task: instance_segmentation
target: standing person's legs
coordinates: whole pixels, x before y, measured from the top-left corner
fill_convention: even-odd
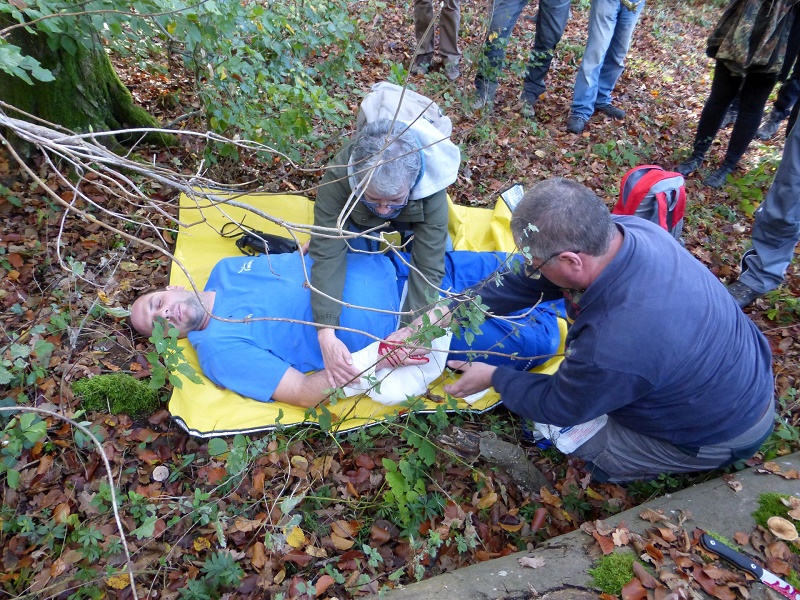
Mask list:
[[[721,126],[728,108],[739,91],[743,78],[735,75],[719,60],[716,64],[710,92],[702,110],[693,146],[693,150],[689,159],[679,165],[676,170],[684,176],[696,170],[702,163],[706,154]]]
[[[740,95],[739,112],[732,131],[730,140],[723,163],[735,166],[740,160],[753,138],[760,124],[766,102],[777,80],[777,75],[757,73],[745,75]]]
[[[479,64],[475,82],[476,91],[486,101],[493,102],[496,89],[498,77],[504,66],[505,50],[510,36],[523,9],[527,4],[529,0],[495,0],[492,9],[491,19],[484,47],[482,59]]]
[[[460,11],[461,0],[444,0],[439,20],[440,33],[439,44],[439,52],[445,64],[454,63],[459,63],[461,58],[461,52],[458,47],[458,40],[461,16]]]
[[[582,60],[575,81],[573,100],[570,114],[588,121],[594,111],[594,107],[597,96],[599,74],[614,32],[618,15],[621,5],[619,0],[592,0],[589,18],[587,42]]]
[[[602,68],[600,72],[595,106],[606,106],[611,104],[612,100],[611,94],[619,77],[624,69],[624,60],[628,53],[636,24],[646,1],[640,0],[635,10],[631,11],[623,5],[620,9],[614,32],[604,59]]]
[[[756,211],[752,233],[753,251],[748,251],[743,258],[743,271],[738,281],[747,286],[760,295],[779,287],[784,279],[785,272],[794,256],[794,250],[800,238],[800,127],[794,127],[788,135],[782,159],[774,181],[764,201]],[[797,105],[792,113],[797,113]]]
[[[739,96],[740,101],[738,114],[736,118],[724,159],[718,169],[708,176],[703,183],[711,187],[720,187],[725,184],[728,175],[733,172],[757,132],[764,111],[764,107],[777,79],[777,74],[747,74],[743,81]]]
[[[523,86],[523,98],[532,105],[545,90],[544,81],[552,62],[554,51],[564,32],[570,14],[570,0],[540,0],[537,15],[534,45],[527,68]]]
[[[415,37],[418,47],[415,61],[415,65],[429,67],[432,61],[434,52],[434,27],[433,23],[434,13],[433,0],[414,0],[414,19]]]

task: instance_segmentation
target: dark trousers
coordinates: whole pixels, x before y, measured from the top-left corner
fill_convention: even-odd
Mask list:
[[[754,73],[743,76],[736,75],[721,61],[717,61],[710,94],[705,103],[699,122],[694,144],[694,155],[705,155],[719,130],[728,109],[736,96],[740,92],[740,106],[723,163],[732,166],[738,163],[752,140],[760,124],[766,102],[777,80],[777,74]]]
[[[776,100],[773,105],[773,110],[781,120],[789,116],[800,95],[800,54],[795,61],[790,78],[783,83],[780,88]]]

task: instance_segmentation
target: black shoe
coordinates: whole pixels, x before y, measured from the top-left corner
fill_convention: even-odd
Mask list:
[[[430,69],[431,63],[420,62],[414,65],[411,70],[412,75],[422,76],[426,75],[429,69]]]
[[[475,111],[482,110],[485,108],[491,109],[494,104],[496,91],[495,89],[485,89],[481,90],[476,90],[474,95],[471,100],[470,107]]]
[[[761,293],[757,292],[745,284],[738,280],[736,280],[727,286],[728,291],[734,299],[739,307],[743,309],[762,295]]]
[[[627,113],[623,110],[610,104],[595,107],[595,112],[601,112],[614,119],[623,120]]]
[[[576,134],[581,134],[584,130],[586,124],[588,120],[581,116],[575,115],[571,115],[568,119],[566,127],[567,131]]]
[[[678,165],[675,170],[679,173],[685,177],[698,169],[701,165],[705,157],[701,156],[692,155],[689,159]]]
[[[446,77],[451,81],[455,81],[459,77],[461,73],[459,63],[456,61],[451,61],[444,64],[444,72]]]
[[[726,165],[724,164],[707,177],[702,183],[708,187],[717,188],[724,186],[727,180],[727,176],[733,172],[736,166]]]
[[[755,135],[756,138],[763,141],[770,139],[774,136],[780,126],[782,119],[773,111],[771,111],[767,118],[757,131]]]

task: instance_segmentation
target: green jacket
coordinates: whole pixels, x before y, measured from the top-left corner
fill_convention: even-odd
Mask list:
[[[407,207],[391,222],[376,216],[359,201],[345,224],[345,229],[352,224],[357,231],[387,225],[389,231],[400,228],[413,231],[414,238],[411,248],[412,269],[409,278],[408,292],[403,311],[418,311],[429,304],[429,298],[439,296],[425,280],[434,286],[440,286],[444,275],[444,257],[448,232],[448,208],[446,188],[419,200],[410,200]],[[345,276],[347,241],[341,238],[330,238],[313,235],[308,252],[314,261],[311,271],[312,296],[311,301],[314,321],[321,326],[338,326],[342,307],[341,303],[323,296],[325,294],[336,299],[342,299]],[[347,170],[353,142],[351,139],[329,164],[318,191],[314,209],[314,225],[320,227],[334,228],[352,190]],[[403,322],[409,322],[413,317],[405,316]]]
[[[734,74],[741,76],[750,73],[781,73],[793,22],[798,12],[798,0],[731,0],[708,39],[707,46],[707,56],[723,61]]]

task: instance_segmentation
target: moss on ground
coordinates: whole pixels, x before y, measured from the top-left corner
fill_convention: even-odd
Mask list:
[[[88,410],[109,411],[113,414],[124,413],[133,416],[142,416],[152,414],[160,404],[157,391],[148,388],[147,385],[129,375],[116,373],[81,379],[73,383],[72,388],[75,394],[81,397],[83,406]]]
[[[621,594],[623,587],[634,578],[633,563],[639,559],[631,552],[624,551],[622,552],[617,552],[604,556],[598,561],[597,566],[589,571],[594,586],[603,592],[617,596]]]

